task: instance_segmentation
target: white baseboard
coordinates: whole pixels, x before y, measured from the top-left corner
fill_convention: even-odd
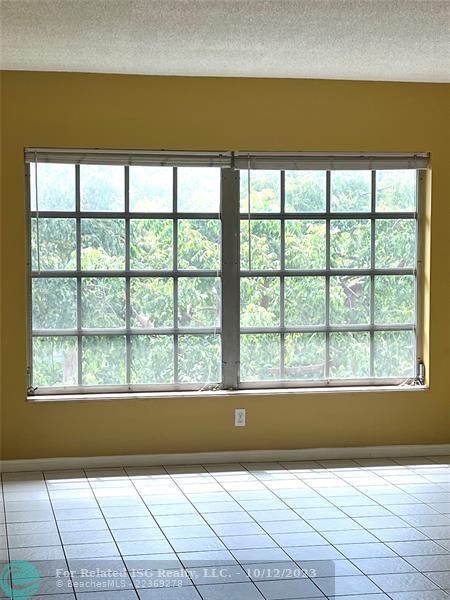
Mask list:
[[[82,457],[65,457],[0,461],[0,472],[57,470],[85,468],[122,467],[185,464],[199,464],[284,461],[318,460],[371,458],[385,458],[431,456],[441,456],[450,455],[450,444],[441,444],[437,445],[401,445],[333,448],[316,448],[285,450],[254,450],[190,453],[137,455]]]

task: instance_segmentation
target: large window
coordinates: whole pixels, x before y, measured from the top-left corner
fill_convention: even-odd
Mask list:
[[[230,153],[208,154],[90,153],[30,151],[26,153],[30,212],[30,334],[29,392],[42,393],[239,388],[417,383],[420,338],[418,272],[419,226],[419,169],[426,165],[425,157],[327,157],[235,156]]]

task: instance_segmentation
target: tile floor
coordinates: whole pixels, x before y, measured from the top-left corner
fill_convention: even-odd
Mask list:
[[[1,597],[30,598],[53,600],[308,600],[323,598],[345,600],[450,600],[450,456],[430,456],[418,458],[342,460],[103,469],[15,473],[4,473],[0,520]],[[7,561],[29,561],[39,572],[41,579],[32,590],[28,569],[18,562],[11,570]]]

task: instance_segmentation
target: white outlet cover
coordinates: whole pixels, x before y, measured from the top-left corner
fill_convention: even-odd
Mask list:
[[[242,427],[246,426],[246,409],[244,408],[236,408],[235,411],[235,426]]]

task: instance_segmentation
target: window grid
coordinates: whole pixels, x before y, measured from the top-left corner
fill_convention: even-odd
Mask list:
[[[274,381],[239,382],[239,363],[235,360],[236,384],[230,387],[273,387],[277,384],[295,386],[311,386],[330,382],[330,334],[334,332],[368,332],[370,337],[370,378],[376,382],[381,379],[375,376],[374,347],[375,332],[408,331],[416,333],[419,303],[417,269],[420,259],[418,252],[420,244],[417,202],[420,196],[419,175],[416,191],[416,212],[376,212],[376,170],[371,171],[371,212],[331,212],[331,171],[326,171],[326,212],[304,213],[285,213],[285,172],[280,170],[280,213],[236,213],[238,223],[245,219],[256,220],[277,220],[280,225],[280,269],[270,270],[262,269],[240,270],[240,277],[272,276],[280,279],[280,327],[240,327],[241,333],[277,333],[280,338],[280,380]],[[30,281],[44,277],[57,278],[75,278],[76,288],[77,322],[75,330],[34,330],[30,329],[32,337],[59,336],[75,336],[77,341],[77,363],[78,389],[82,389],[83,338],[91,336],[126,336],[126,385],[98,386],[119,389],[179,389],[178,364],[179,334],[222,334],[222,327],[180,328],[178,321],[178,282],[181,277],[219,277],[222,283],[222,300],[224,295],[223,288],[228,283],[222,279],[222,270],[195,270],[182,271],[178,267],[178,219],[218,219],[217,213],[178,213],[177,198],[177,168],[173,166],[173,213],[130,212],[129,183],[129,167],[125,165],[124,212],[81,211],[80,164],[75,167],[75,211],[29,211],[30,217],[49,218],[74,218],[76,227],[76,269],[71,271],[35,271],[31,273]],[[83,270],[81,260],[81,241],[82,219],[121,218],[125,224],[125,270]],[[171,219],[173,226],[173,270],[130,270],[130,219]],[[115,329],[97,328],[82,328],[82,279],[87,277],[104,278],[125,278],[125,327]],[[131,279],[140,277],[168,277],[173,279],[173,328],[164,327],[147,330],[131,327]],[[173,335],[174,347],[174,384],[162,385],[131,385],[131,340],[134,335]],[[364,275],[370,277],[370,316],[368,325],[332,325],[330,321],[330,282],[333,275]],[[304,326],[285,326],[285,276],[306,277],[324,276],[326,288],[324,325]],[[376,222],[391,219],[414,219],[416,226],[416,266],[409,268],[375,268]],[[375,280],[378,275],[415,275],[415,321],[410,324],[375,324]],[[331,221],[341,219],[369,219],[371,239],[370,246],[370,268],[356,269],[337,269],[331,267]],[[325,221],[326,232],[325,269],[286,269],[286,220],[315,220]],[[311,380],[284,380],[285,370],[285,342],[287,333],[306,333],[325,332],[325,381]],[[197,389],[198,385],[183,384],[181,389]],[[234,202],[239,204],[239,184],[234,195]],[[227,247],[222,247],[222,268]],[[233,172],[233,169],[222,169],[222,173]],[[235,355],[238,360],[239,348],[235,347]],[[341,384],[336,378],[331,383],[335,385]],[[30,250],[30,272],[32,267]],[[218,216],[223,221],[223,213]]]
[[[331,202],[331,170],[326,170],[326,192],[325,213],[317,212],[292,213],[285,210],[285,171],[280,171],[280,212],[253,212],[240,214],[241,222],[247,220],[268,220],[279,221],[281,226],[280,259],[280,269],[240,269],[241,278],[246,277],[271,276],[280,280],[280,326],[268,327],[256,327],[240,326],[241,335],[271,333],[280,335],[280,377],[276,384],[295,386],[325,384],[339,384],[339,379],[331,377],[330,333],[347,333],[367,332],[369,336],[369,377],[360,379],[366,381],[383,379],[375,375],[375,333],[410,331],[416,334],[418,306],[417,267],[419,256],[419,237],[416,231],[415,266],[410,268],[377,268],[375,259],[376,255],[376,222],[384,220],[413,219],[418,229],[419,201],[419,176],[416,177],[416,211],[377,212],[376,201],[377,201],[376,170],[371,170],[370,199],[370,211],[332,211]],[[325,325],[303,326],[285,326],[285,280],[286,276],[305,277],[325,276]],[[285,262],[286,245],[285,240],[285,232],[286,220],[317,220],[325,221],[326,229],[325,252],[325,268],[308,270],[286,269]],[[375,286],[376,277],[386,275],[414,275],[415,297],[415,313],[414,322],[410,324],[396,323],[375,324]],[[331,279],[332,275],[360,275],[369,277],[369,323],[365,325],[346,324],[338,325],[330,323],[330,295]],[[370,220],[370,268],[331,268],[331,222],[342,219],[349,220]],[[285,380],[285,345],[286,333],[314,333],[325,332],[325,352],[324,379]],[[275,384],[269,380],[260,381],[248,379],[239,383],[240,388],[261,387],[270,387]],[[417,341],[414,350],[414,365],[417,359]]]
[[[129,389],[152,388],[153,384],[132,384],[132,338],[150,336],[170,336],[173,340],[173,357],[174,383],[156,385],[164,389],[172,389],[180,386],[184,389],[198,389],[199,385],[195,383],[182,384],[179,380],[179,335],[208,335],[221,336],[221,326],[195,327],[180,326],[178,319],[178,278],[221,278],[220,264],[217,269],[180,269],[178,265],[178,224],[180,219],[213,220],[220,220],[220,212],[178,212],[178,204],[177,167],[171,167],[173,187],[172,212],[148,212],[130,211],[130,166],[124,166],[124,211],[93,211],[81,209],[81,181],[80,164],[76,164],[74,169],[75,183],[75,211],[50,210],[30,210],[30,201],[28,200],[29,223],[35,218],[74,219],[76,232],[76,268],[71,270],[47,270],[40,268],[33,271],[30,237],[29,252],[30,283],[38,279],[74,279],[76,283],[76,329],[39,329],[33,327],[32,310],[32,292],[30,286],[29,301],[31,339],[35,338],[56,337],[76,339],[77,363],[77,384],[73,386],[61,386],[65,389]],[[124,260],[124,269],[107,270],[82,268],[82,220],[104,218],[123,220],[125,229]],[[99,279],[118,278],[125,280],[125,327],[110,328],[100,327],[83,327],[83,301],[82,297],[83,281],[91,278]],[[131,280],[140,278],[167,278],[173,281],[173,321],[171,327],[138,328],[131,325]],[[170,219],[172,223],[172,269],[131,269],[130,253],[131,247],[130,222],[140,220]],[[85,385],[83,381],[83,339],[97,336],[109,338],[124,337],[126,353],[125,364],[126,375],[125,384]],[[33,391],[33,350],[31,342],[29,365],[27,369],[30,383],[29,389]],[[51,393],[51,388],[42,388]],[[29,169],[26,170],[30,182]],[[221,247],[220,232],[218,242]]]

